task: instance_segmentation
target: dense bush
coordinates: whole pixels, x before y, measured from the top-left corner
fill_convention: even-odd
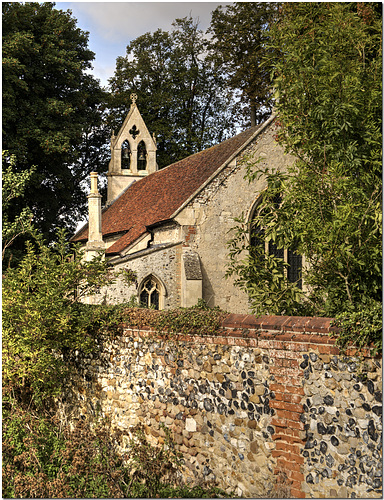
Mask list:
[[[176,451],[168,433],[162,446],[157,448],[149,444],[142,428],[137,427],[128,434],[128,444],[125,455],[118,454],[124,433],[119,431],[112,431],[106,421],[93,427],[87,422],[79,420],[73,430],[68,427],[62,428],[54,418],[24,410],[16,403],[8,399],[3,411],[3,498],[165,498],[182,497],[193,498],[218,496],[220,490],[214,487],[204,488],[200,486],[190,487],[178,482],[178,473],[181,463],[181,457]]]

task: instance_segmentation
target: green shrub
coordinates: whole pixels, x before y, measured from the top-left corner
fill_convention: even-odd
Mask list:
[[[119,452],[123,436],[129,433],[118,431],[112,431],[107,422],[102,422],[93,427],[87,422],[80,420],[73,429],[61,427],[54,418],[23,410],[17,402],[8,400],[4,405],[3,418],[3,498],[12,498],[170,498],[183,497],[187,498],[216,497],[224,492],[213,486],[205,488],[201,486],[190,487],[180,483],[177,476],[181,463],[181,455],[176,451],[167,428],[165,441],[162,446],[156,447],[149,444],[141,426],[132,429],[126,453],[123,457]]]

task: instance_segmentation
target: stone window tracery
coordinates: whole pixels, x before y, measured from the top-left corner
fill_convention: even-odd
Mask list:
[[[162,292],[160,283],[152,276],[148,276],[150,277],[145,278],[140,287],[139,298],[139,303],[145,307],[152,308],[158,310],[162,308],[161,300],[162,296]]]

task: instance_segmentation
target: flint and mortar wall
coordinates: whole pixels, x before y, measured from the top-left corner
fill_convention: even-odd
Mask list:
[[[150,328],[131,329],[127,325],[121,338],[105,346],[98,357],[78,358],[79,374],[79,397],[81,412],[102,413],[111,417],[114,426],[127,429],[138,423],[143,424],[149,440],[155,444],[164,442],[163,424],[169,428],[178,449],[185,457],[184,478],[188,481],[216,479],[221,487],[242,497],[263,497],[280,495],[301,498],[352,498],[381,497],[382,471],[382,392],[381,358],[366,357],[361,363],[351,353],[341,356],[329,335],[331,320],[324,318],[276,317],[257,317],[245,315],[229,315],[223,323],[222,331],[212,338],[192,335],[179,337],[177,342],[156,338]],[[286,484],[279,484],[282,474],[286,476]]]

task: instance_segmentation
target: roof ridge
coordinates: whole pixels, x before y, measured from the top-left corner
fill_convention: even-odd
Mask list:
[[[204,153],[220,146],[224,145],[230,141],[235,140],[233,139],[238,139],[242,134],[249,133],[251,129],[253,129],[257,130],[260,126],[261,125],[255,125],[257,126],[250,127],[237,134],[233,136],[228,138],[221,142],[213,145],[207,148],[192,154],[188,156],[174,162],[161,169],[156,172],[155,173],[164,171],[170,167],[184,161],[184,160],[188,159],[193,158]]]

